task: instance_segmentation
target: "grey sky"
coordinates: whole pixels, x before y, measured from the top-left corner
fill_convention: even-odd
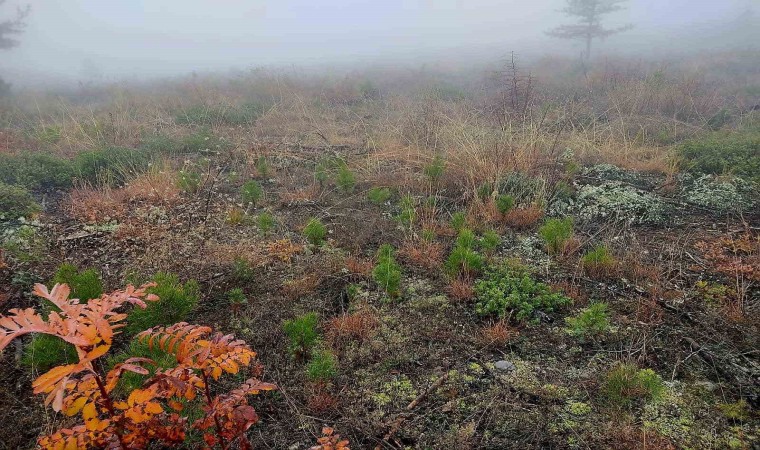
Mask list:
[[[571,44],[546,37],[544,31],[566,20],[556,11],[564,5],[564,0],[197,0],[32,0],[32,13],[22,47],[0,54],[0,72],[30,72],[79,77],[86,73],[161,75],[185,73],[192,70],[222,70],[272,64],[295,64],[373,62],[394,57],[411,61],[425,55],[466,55],[470,52],[489,51],[536,53],[573,53],[578,49]],[[605,45],[612,48],[616,45],[631,48],[649,39],[661,38],[677,29],[684,33],[697,35],[717,24],[736,20],[741,11],[760,0],[630,0],[628,9],[610,17],[610,23],[636,23],[636,28],[625,36],[611,38]],[[10,0],[0,13],[5,16],[12,11],[12,4],[24,0]]]

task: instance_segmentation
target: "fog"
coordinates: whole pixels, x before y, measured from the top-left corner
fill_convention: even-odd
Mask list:
[[[547,37],[545,30],[570,21],[558,11],[566,3],[561,0],[223,0],[33,0],[27,28],[19,47],[0,52],[0,75],[17,84],[56,79],[72,81],[179,75],[195,71],[222,71],[274,65],[325,66],[365,65],[383,63],[418,64],[426,60],[465,64],[474,59],[499,58],[512,50],[526,57],[552,54],[579,56],[583,43]],[[760,42],[758,0],[630,0],[625,10],[608,15],[606,22],[611,26],[632,23],[635,28],[595,45],[596,55],[626,53],[639,55],[752,46]],[[0,8],[0,20],[12,17],[15,7],[29,2],[10,0]]]

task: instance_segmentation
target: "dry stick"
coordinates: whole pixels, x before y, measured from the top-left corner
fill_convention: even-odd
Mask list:
[[[429,395],[442,385],[449,377],[449,372],[447,371],[446,373],[419,395],[410,403],[406,407],[404,411],[394,422],[391,428],[384,437],[382,443],[387,443],[399,430],[407,418],[408,413],[410,412]],[[380,444],[374,448],[376,450],[380,450]]]

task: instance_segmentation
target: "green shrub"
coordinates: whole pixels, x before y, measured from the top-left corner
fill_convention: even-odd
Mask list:
[[[46,334],[34,334],[30,342],[24,348],[21,360],[21,364],[38,372],[42,373],[56,366],[75,363],[79,360],[74,346],[66,342],[58,337]]]
[[[264,155],[261,155],[257,158],[255,167],[259,176],[263,177],[267,177],[270,171],[269,165],[267,159]]]
[[[485,231],[482,236],[479,243],[480,248],[485,252],[489,254],[494,252],[498,247],[501,243],[502,240],[500,235],[494,230],[490,229]]]
[[[277,224],[275,217],[271,213],[267,211],[263,211],[257,216],[256,221],[257,226],[261,232],[265,234],[272,230]]]
[[[483,182],[478,188],[476,192],[477,196],[482,200],[486,200],[491,196],[494,191],[493,184],[489,182]]]
[[[551,253],[559,253],[563,250],[565,245],[573,235],[573,223],[572,218],[568,217],[563,219],[550,219],[546,221],[544,225],[539,228],[538,233],[545,243],[547,250]]]
[[[743,399],[738,400],[738,401],[730,403],[722,403],[718,405],[718,407],[725,417],[733,421],[746,422],[752,417],[752,410],[748,402]]]
[[[343,160],[338,164],[337,171],[336,182],[340,190],[346,193],[353,192],[356,184],[356,178],[348,166]]]
[[[247,204],[256,205],[260,201],[264,194],[263,188],[261,186],[258,182],[254,180],[250,180],[243,185],[241,189],[241,193],[242,201],[244,205],[249,205]]]
[[[70,186],[75,173],[74,166],[71,161],[50,154],[30,152],[18,155],[0,154],[0,182],[22,186],[30,190],[65,188]]]
[[[50,284],[68,284],[71,290],[70,298],[77,298],[85,302],[90,299],[99,298],[103,292],[103,285],[98,272],[94,269],[89,269],[82,271],[72,264],[64,263],[57,270]]]
[[[328,232],[326,227],[320,220],[316,218],[311,218],[303,230],[303,234],[311,244],[318,246],[324,242]]]
[[[237,309],[248,304],[248,300],[245,294],[241,288],[235,288],[227,292],[227,299],[229,303],[233,309]]]
[[[467,224],[467,218],[465,212],[456,212],[452,214],[450,222],[451,227],[458,232],[464,228]]]
[[[607,331],[609,327],[609,322],[608,305],[605,303],[595,303],[583,309],[574,317],[568,317],[564,320],[568,326],[567,330],[569,334],[583,338],[599,335]]]
[[[312,381],[324,382],[335,377],[337,375],[338,363],[334,354],[328,350],[322,350],[314,353],[306,368],[308,378]]]
[[[185,320],[196,307],[200,297],[200,287],[196,281],[191,280],[184,284],[181,283],[177,275],[165,273],[157,273],[152,280],[157,286],[149,288],[148,292],[159,297],[159,301],[147,302],[147,308],[134,308],[129,312],[127,320],[128,324],[126,328],[128,333],[134,334],[153,327],[163,325],[170,325]]]
[[[234,260],[232,264],[232,275],[235,280],[242,282],[247,282],[253,280],[255,275],[255,272],[249,261],[244,258],[238,256]]]
[[[110,370],[117,364],[122,363],[132,357],[139,357],[151,359],[152,363],[143,365],[150,373],[145,375],[125,371],[122,375],[116,388],[117,393],[126,396],[136,389],[141,388],[146,380],[154,373],[156,369],[165,369],[176,367],[177,362],[176,357],[173,353],[163,351],[158,345],[150,346],[149,344],[138,339],[133,339],[127,348],[120,352],[107,356],[106,363]]]
[[[613,270],[616,264],[616,261],[606,245],[600,244],[585,254],[581,258],[581,265],[586,272],[591,275],[607,275]]]
[[[436,155],[432,162],[428,165],[424,167],[423,171],[424,175],[428,177],[431,182],[437,182],[442,176],[444,172],[445,168],[445,162],[440,155]]]
[[[74,159],[75,174],[79,178],[93,183],[99,181],[112,185],[122,184],[132,176],[144,172],[149,166],[151,159],[148,151],[116,147],[110,147],[105,149],[80,152]]]
[[[468,276],[480,273],[484,264],[482,256],[472,249],[476,241],[474,233],[470,229],[462,228],[459,233],[456,241],[455,246],[445,264],[445,269],[450,276],[454,276],[461,274]]]
[[[484,277],[476,282],[475,291],[477,298],[476,311],[482,315],[497,315],[502,318],[513,317],[518,321],[539,320],[535,315],[536,311],[551,312],[559,307],[571,304],[571,299],[559,293],[554,292],[545,284],[534,280],[528,273],[521,269],[512,267],[503,266],[488,269]]]
[[[377,284],[383,288],[390,297],[397,297],[400,292],[399,288],[402,275],[401,268],[396,262],[394,256],[394,250],[392,246],[388,244],[383,244],[378,251],[378,262],[373,271],[373,278]]]
[[[602,390],[605,396],[610,403],[615,406],[630,406],[635,400],[656,401],[661,397],[665,390],[665,386],[662,380],[655,372],[650,369],[640,369],[632,364],[623,363],[618,365],[607,374]]]
[[[181,142],[165,134],[157,134],[146,137],[142,140],[140,148],[153,154],[160,154],[173,155],[181,152],[183,147]]]
[[[367,196],[371,202],[377,205],[382,205],[390,199],[392,194],[390,189],[386,187],[374,187],[369,190]]]
[[[498,196],[496,200],[496,204],[498,211],[502,214],[506,214],[513,209],[515,203],[514,196],[503,194]]]
[[[319,338],[317,329],[318,323],[318,317],[316,313],[311,312],[286,321],[283,325],[283,329],[289,340],[289,350],[299,359],[308,355],[317,343]]]
[[[16,219],[20,217],[26,217],[41,211],[40,205],[36,202],[32,196],[24,187],[11,185],[0,182],[0,220],[7,219]]]
[[[192,193],[196,193],[199,191],[201,183],[201,176],[199,172],[188,170],[181,170],[178,174],[177,183],[177,187],[181,190],[185,192]]]
[[[691,172],[718,175],[731,174],[760,183],[760,132],[732,132],[714,133],[704,137],[684,143],[679,150],[682,168]]]
[[[404,226],[411,227],[414,223],[416,219],[416,203],[414,199],[410,194],[406,194],[401,198],[400,203],[400,211],[398,215],[396,215],[395,219]]]
[[[545,180],[539,177],[520,172],[511,172],[500,180],[495,189],[500,193],[508,194],[513,197],[515,203],[523,205],[535,203],[541,200],[545,187]]]

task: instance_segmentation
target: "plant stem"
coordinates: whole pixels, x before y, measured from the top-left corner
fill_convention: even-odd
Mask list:
[[[206,399],[207,404],[211,409],[212,405],[212,398],[210,392],[209,386],[208,377],[205,370],[201,370],[201,374],[204,382],[204,392]],[[222,428],[218,418],[212,408],[211,413],[214,420],[215,426],[217,433],[219,439],[222,444],[222,448],[227,448],[227,444],[225,439],[222,433]]]

